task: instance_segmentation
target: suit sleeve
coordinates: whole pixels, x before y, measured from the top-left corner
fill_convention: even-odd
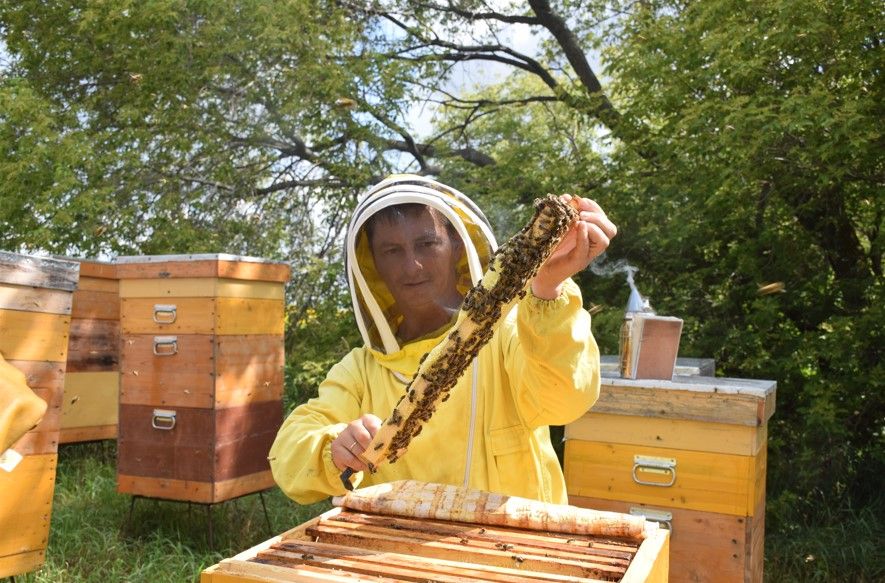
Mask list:
[[[276,483],[287,496],[302,504],[314,503],[329,496],[345,494],[345,490],[339,477],[341,472],[333,463],[331,453],[331,443],[348,424],[361,416],[361,403],[364,385],[358,372],[356,354],[361,349],[356,349],[333,367],[318,389],[318,396],[295,408],[282,425],[270,450],[269,459],[272,472]]]
[[[504,331],[511,335],[505,339],[505,363],[517,408],[524,424],[531,429],[545,425],[561,425],[570,422],[584,414],[598,399],[600,387],[600,358],[597,344],[592,334],[590,313],[583,309],[580,290],[575,282],[568,279],[559,297],[553,300],[542,300],[529,294],[518,304],[515,326],[510,322]]]

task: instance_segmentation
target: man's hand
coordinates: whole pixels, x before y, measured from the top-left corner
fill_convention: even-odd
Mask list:
[[[341,471],[350,468],[356,471],[366,471],[370,469],[357,456],[365,450],[382,424],[382,420],[373,414],[366,414],[358,419],[351,422],[338,436],[331,444],[331,451],[333,463]]]
[[[608,247],[610,240],[616,236],[617,228],[608,218],[600,206],[591,199],[575,197],[578,203],[579,218],[567,233],[557,248],[542,266],[532,282],[532,292],[537,298],[552,300],[559,296],[564,281],[585,268]]]

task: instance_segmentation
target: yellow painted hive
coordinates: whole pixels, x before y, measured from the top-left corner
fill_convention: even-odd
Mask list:
[[[774,381],[674,375],[673,380],[626,380],[609,373],[603,377],[600,399],[588,413],[565,428],[565,472],[570,504],[598,509],[642,515],[665,524],[671,531],[670,581],[762,582],[764,533],[767,423],[774,411],[776,386]]]
[[[62,399],[71,315],[72,292],[77,284],[79,265],[75,262],[0,252],[0,353],[7,362],[24,373],[28,387],[46,402],[48,407],[40,423],[2,454],[4,461],[0,474],[0,577],[12,576],[34,570],[43,564],[47,547],[54,490]]]

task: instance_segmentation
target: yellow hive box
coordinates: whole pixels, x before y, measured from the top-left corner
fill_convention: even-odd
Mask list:
[[[6,460],[20,460],[0,470],[0,577],[12,576],[36,569],[43,563],[48,540],[55,479],[62,396],[70,326],[72,294],[78,279],[79,265],[74,262],[0,252],[0,352],[9,363],[23,372],[28,386],[47,403],[48,407],[41,422],[5,452],[0,452]]]
[[[625,380],[610,374],[603,376],[600,399],[591,411],[565,428],[565,472],[570,503],[580,506],[644,515],[672,528],[670,581],[762,581],[764,526],[767,424],[774,410],[776,383],[770,381],[689,376],[675,376],[673,380]]]

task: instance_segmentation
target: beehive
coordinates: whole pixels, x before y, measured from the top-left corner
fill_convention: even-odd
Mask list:
[[[117,491],[133,495],[212,504],[274,486],[266,457],[282,418],[284,301],[284,284],[289,278],[289,267],[284,263],[227,255],[118,257],[117,274],[120,281],[122,343],[117,476]]]
[[[211,567],[201,574],[201,583],[310,581],[315,582],[351,581],[518,582],[524,581],[579,582],[620,581],[626,583],[667,582],[668,534],[665,529],[649,528],[645,539],[544,531],[491,524],[480,517],[473,523],[335,508],[279,536]]]
[[[62,402],[60,443],[66,443],[115,438],[117,433],[118,399],[120,379],[120,358],[119,299],[115,265],[109,262],[91,261],[80,261],[80,280],[73,295],[71,329],[64,392]]]
[[[622,379],[611,375],[603,377],[600,399],[588,413],[565,428],[565,472],[570,503],[591,508],[644,515],[672,527],[670,581],[756,582],[762,580],[764,529],[767,423],[774,410],[776,385],[773,381],[684,376],[675,376],[672,381]]]
[[[29,387],[47,402],[48,408],[41,422],[10,448],[23,457],[11,471],[0,470],[0,577],[10,576],[37,569],[43,563],[48,539],[55,479],[62,396],[70,326],[72,293],[77,283],[79,265],[75,262],[38,258],[4,252],[0,252],[0,352],[8,362],[23,372]],[[5,452],[8,460],[15,455]]]

